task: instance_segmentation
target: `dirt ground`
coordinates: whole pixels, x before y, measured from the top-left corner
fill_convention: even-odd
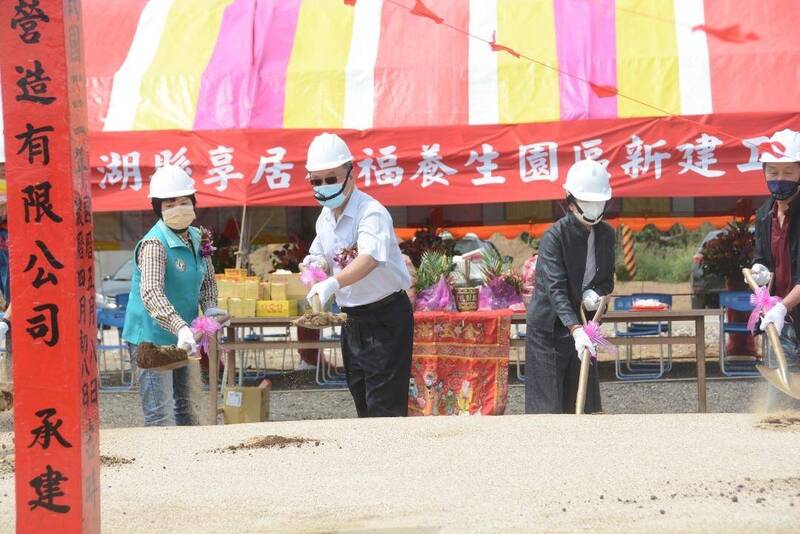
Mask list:
[[[800,516],[800,457],[796,453],[800,432],[760,428],[761,416],[737,414],[526,416],[425,418],[283,422],[217,427],[114,429],[101,431],[101,454],[133,461],[106,465],[101,472],[104,532],[555,532],[582,530],[601,532],[796,532]],[[14,531],[13,477],[0,474],[0,532]],[[269,437],[313,442],[310,446],[260,447],[223,454],[212,452]],[[0,443],[10,446],[11,434],[0,434]]]

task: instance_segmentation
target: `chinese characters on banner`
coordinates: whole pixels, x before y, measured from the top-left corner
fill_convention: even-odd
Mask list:
[[[610,171],[616,197],[741,196],[765,194],[757,145],[782,128],[800,129],[800,113],[759,113],[746,116],[709,115],[692,122],[671,118],[599,120],[533,124],[380,129],[363,132],[341,131],[355,158],[353,176],[360,187],[388,205],[429,205],[563,199],[563,183],[570,166],[581,159],[596,159]],[[195,179],[199,206],[273,205],[282,206],[314,205],[303,164],[308,145],[319,130],[226,130],[201,132],[100,132],[91,134],[95,210],[102,211],[149,209],[146,185],[154,169],[167,162],[183,166]],[[23,139],[30,138],[31,158],[41,158],[40,126],[23,124]],[[31,89],[31,95],[44,96]]]
[[[100,531],[98,384],[95,350],[96,331],[94,290],[92,205],[79,0],[10,0],[0,3],[0,58],[7,162],[9,237],[13,252],[9,260],[13,299],[16,469],[16,519],[18,532],[96,532]],[[132,192],[142,188],[138,168],[130,175],[122,172],[107,179],[108,186],[128,185]],[[120,157],[118,168],[128,161]],[[110,168],[115,162],[110,159],[106,163]]]

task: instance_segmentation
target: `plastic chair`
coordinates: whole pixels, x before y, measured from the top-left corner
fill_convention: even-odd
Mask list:
[[[657,293],[633,293],[634,300],[650,299],[655,300],[672,308],[672,295]],[[660,323],[635,323],[634,328],[656,330],[662,334],[667,334],[670,338],[672,335],[672,324],[668,322]],[[672,344],[666,346],[667,354],[667,359],[665,372],[671,371],[672,367]],[[664,348],[662,344],[659,349],[663,354]],[[649,364],[640,364],[645,367]]]
[[[97,311],[97,321],[98,343],[96,347],[98,354],[98,374],[100,374],[100,390],[105,391],[123,391],[132,389],[135,382],[135,369],[126,343],[122,339],[122,331],[125,319],[125,309],[103,309]],[[120,386],[103,385],[102,375],[118,371],[120,375]],[[108,365],[107,351],[119,351],[119,369],[110,369]],[[116,344],[105,343],[106,331],[106,326],[110,333],[116,330],[118,340]],[[125,377],[126,373],[130,373],[130,379],[126,382]],[[126,358],[129,370],[126,370],[125,365]]]
[[[130,293],[121,293],[116,295],[115,295],[114,299],[116,304],[118,308],[122,308],[122,309],[126,308],[129,301]]]
[[[663,375],[671,370],[672,364],[672,346],[668,345],[667,356],[665,360],[663,344],[660,348],[658,363],[648,361],[644,362],[632,362],[633,349],[632,345],[626,345],[626,367],[629,372],[623,372],[619,352],[615,357],[615,374],[619,380],[651,380],[660,379]],[[651,337],[659,336],[664,333],[671,336],[672,332],[670,323],[644,323],[632,322],[626,324],[625,330],[620,330],[619,326],[615,324],[615,335],[622,338]],[[633,307],[634,301],[642,299],[653,299],[671,306],[672,302],[672,295],[649,293],[639,293],[628,296],[615,297],[613,308],[617,311],[629,311]]]
[[[263,349],[255,349],[242,352],[242,359],[239,371],[239,379],[241,384],[245,375],[249,378],[261,378],[269,375],[269,368],[267,350]],[[265,328],[268,332],[270,327],[250,328],[249,333],[242,337],[242,341],[282,341],[286,342],[291,340],[291,329],[287,326],[281,328],[280,332],[275,332],[265,333]],[[282,367],[281,371],[285,371],[285,363],[286,355],[289,349],[283,347],[282,352]],[[246,362],[248,355],[252,355],[254,362],[253,368],[248,368]]]
[[[733,361],[729,360],[726,351],[725,334],[749,334],[746,323],[725,321],[726,310],[730,309],[742,312],[751,312],[754,306],[750,302],[751,293],[744,291],[722,291],[719,295],[720,308],[724,311],[720,316],[720,346],[719,350],[720,358],[720,370],[725,376],[738,377],[746,377],[759,376],[759,372],[754,368],[759,359],[747,357]]]

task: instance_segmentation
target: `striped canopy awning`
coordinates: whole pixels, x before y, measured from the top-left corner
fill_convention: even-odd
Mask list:
[[[800,39],[795,27],[800,17],[800,2],[789,0],[429,0],[134,0],[83,0],[90,129],[94,131],[243,129],[250,128],[371,128],[437,125],[505,124],[581,119],[800,110]]]
[[[340,132],[354,153],[359,185],[386,205],[436,205],[559,199],[566,170],[580,158],[594,158],[606,165],[617,197],[734,196],[765,194],[757,148],[775,132],[786,128],[800,130],[800,35],[795,28],[800,12],[797,0],[82,0],[84,48],[94,208],[103,211],[147,208],[146,183],[154,168],[169,161],[194,172],[200,202],[205,206],[273,205],[290,206],[315,204],[305,179],[304,159],[309,141],[322,130]],[[3,64],[4,75],[15,72],[15,65]]]

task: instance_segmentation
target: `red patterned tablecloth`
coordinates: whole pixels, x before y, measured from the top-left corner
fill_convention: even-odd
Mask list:
[[[508,362],[510,343],[511,312],[507,310],[484,312],[415,312],[414,348],[409,393],[409,415],[502,415],[506,409],[508,389]]]

